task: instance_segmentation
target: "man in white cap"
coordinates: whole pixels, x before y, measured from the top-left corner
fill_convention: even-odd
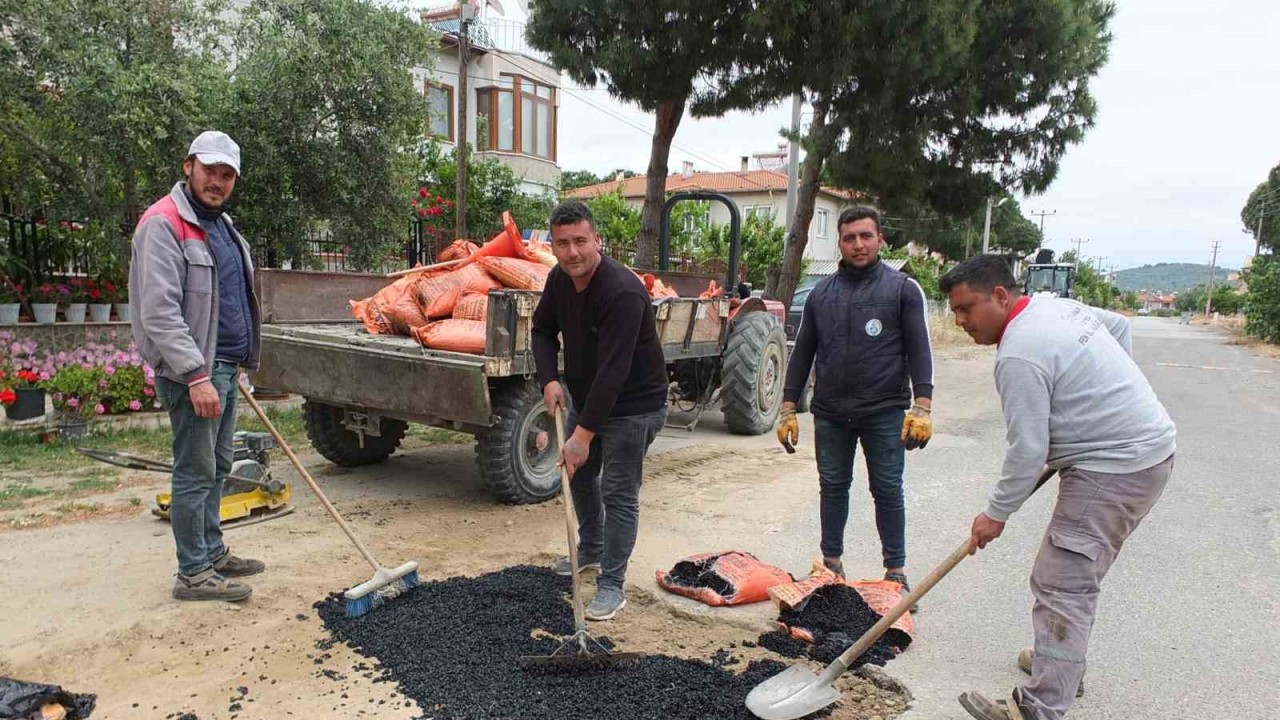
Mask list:
[[[261,573],[266,567],[262,562],[235,556],[224,543],[220,526],[220,504],[223,483],[232,466],[232,442],[236,416],[237,378],[241,367],[257,369],[260,344],[260,313],[253,287],[253,271],[249,247],[224,210],[240,175],[240,148],[223,132],[206,131],[193,140],[182,167],[186,178],[144,213],[134,233],[129,281],[133,338],[144,359],[155,370],[157,397],[169,414],[172,426],[174,463],[170,517],[177,549],[178,572],[172,593],[177,600],[245,601],[252,593],[250,586],[233,578]]]

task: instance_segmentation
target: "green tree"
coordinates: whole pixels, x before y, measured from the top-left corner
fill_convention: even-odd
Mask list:
[[[566,170],[561,172],[560,181],[560,192],[565,193],[583,187],[597,184],[603,181],[603,178],[590,171],[584,170]]]
[[[740,232],[740,261],[746,270],[746,280],[755,288],[763,288],[767,282],[770,268],[775,267],[781,261],[786,229],[769,213],[752,213],[743,220]],[[695,254],[701,262],[716,259],[727,262],[730,249],[730,226],[726,223],[714,225],[701,241],[701,245],[695,249]]]
[[[586,201],[592,213],[596,229],[606,245],[634,248],[635,239],[639,232],[640,224],[640,211],[627,203],[619,191],[599,195]]]
[[[744,42],[742,22],[751,0],[710,0],[702,3],[683,0],[654,0],[646,3],[629,0],[540,0],[526,31],[532,46],[549,54],[554,65],[578,83],[591,87],[602,83],[614,97],[638,104],[642,110],[656,114],[640,230],[636,240],[637,266],[655,266],[661,209],[664,199],[671,144],[698,82],[714,68],[728,66]]]
[[[1226,315],[1233,315],[1243,311],[1245,304],[1245,296],[1224,285],[1217,285],[1214,289],[1211,310]],[[1182,292],[1176,296],[1174,305],[1175,309],[1181,312],[1192,312],[1199,313],[1205,310],[1208,287],[1202,284]]]
[[[937,211],[962,216],[980,206],[986,197],[1008,191],[1038,192],[1050,185],[1066,147],[1080,141],[1097,111],[1088,84],[1105,61],[1113,6],[1104,0],[1013,0],[993,7],[973,0],[942,0],[926,3],[798,3],[791,0],[760,0],[747,17],[747,37],[753,40],[731,72],[719,73],[693,107],[695,114],[712,114],[731,109],[757,109],[797,94],[811,104],[812,120],[802,140],[806,153],[795,216],[790,219],[790,240],[776,295],[788,302],[797,281],[818,188],[824,181],[897,201],[909,199]]]
[[[191,139],[210,123],[227,94],[226,45],[218,40],[220,3],[197,0],[123,0],[87,3],[70,0],[24,0],[0,4],[0,191],[9,196],[19,213],[90,219],[114,228],[132,222],[148,203],[167,192],[180,175],[180,162]]]
[[[235,36],[236,60],[231,102],[221,124],[243,146],[245,174],[238,214],[241,224],[259,240],[283,250],[298,236],[299,230],[323,221],[338,242],[348,246],[355,266],[372,266],[406,236],[406,204],[419,168],[410,149],[424,136],[429,107],[413,86],[411,70],[416,66],[429,68],[434,32],[398,11],[357,0],[256,0],[240,13]]]
[[[502,229],[502,213],[509,211],[520,229],[545,228],[556,199],[553,194],[529,195],[520,191],[521,180],[510,167],[491,157],[479,157],[469,153],[467,179],[468,194],[466,225],[474,240],[483,243]],[[430,138],[421,142],[415,151],[418,168],[417,187],[427,188],[430,194],[456,203],[456,150],[443,147],[436,139]],[[451,239],[455,221],[454,206],[450,205],[432,225],[448,229],[447,237]],[[400,212],[409,217],[406,199],[400,207]]]
[[[1275,255],[1263,255],[1255,258],[1247,273],[1248,291],[1245,302],[1246,332],[1265,341],[1276,343],[1280,341],[1280,258]]]
[[[1270,171],[1266,180],[1258,185],[1252,193],[1241,212],[1241,218],[1245,232],[1254,236],[1257,243],[1273,249],[1280,249],[1280,164]]]
[[[885,224],[886,238],[894,247],[902,246],[911,241],[943,254],[946,258],[959,261],[981,252],[983,227],[985,222],[985,204],[961,216],[938,212],[926,206],[901,201],[887,203],[883,209],[887,216]],[[990,246],[993,252],[1006,252],[1026,257],[1041,245],[1042,237],[1038,226],[1024,215],[1016,199],[1006,194],[1004,203],[993,209],[990,237]]]

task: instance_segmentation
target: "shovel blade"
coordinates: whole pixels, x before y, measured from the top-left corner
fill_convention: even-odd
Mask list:
[[[804,665],[795,665],[756,686],[747,696],[746,705],[749,711],[762,720],[795,720],[822,709],[839,699],[840,693],[829,683],[823,683],[815,673]]]

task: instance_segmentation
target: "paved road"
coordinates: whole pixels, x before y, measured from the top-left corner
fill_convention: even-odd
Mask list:
[[[1174,319],[1135,319],[1135,355],[1180,430],[1176,470],[1164,497],[1128,543],[1106,581],[1090,652],[1089,693],[1071,714],[1072,720],[1227,717],[1260,720],[1280,717],[1280,561],[1280,491],[1276,483],[1276,438],[1280,428],[1280,363],[1256,357],[1209,329],[1178,325]],[[1030,643],[1028,571],[1052,506],[1053,492],[1043,492],[1012,519],[1003,537],[977,557],[966,561],[922,604],[917,645],[889,667],[917,696],[910,720],[968,718],[953,698],[967,688],[1005,692],[1023,679],[1013,663],[1017,649]],[[1003,431],[989,375],[975,377],[972,364],[948,363],[939,370],[939,426],[951,436],[911,458],[908,470],[911,560],[916,577],[958,544],[999,464]],[[968,407],[953,407],[958,395]]]

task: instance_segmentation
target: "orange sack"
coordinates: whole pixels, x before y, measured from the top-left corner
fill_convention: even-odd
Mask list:
[[[485,321],[487,316],[488,294],[473,292],[467,292],[459,299],[453,311],[452,318],[458,320],[464,320]]]
[[[779,608],[800,608],[815,592],[828,585],[843,584],[853,588],[876,614],[882,616],[894,607],[902,597],[902,586],[895,582],[886,580],[865,580],[851,581],[843,579],[825,567],[821,560],[815,560],[809,577],[800,581],[777,585],[769,589],[768,595]],[[898,631],[896,637],[890,637],[890,641],[903,647],[910,643],[914,633],[914,622],[912,613],[904,613],[891,627],[890,632]],[[805,628],[787,627],[789,634],[794,638],[811,643],[815,641],[812,632]]]
[[[436,257],[436,262],[444,262],[462,259],[472,256],[479,250],[479,245],[471,241],[463,239],[457,239],[438,253]]]
[[[430,323],[414,330],[413,335],[420,343],[428,348],[476,354],[483,354],[485,350],[486,325],[483,321],[448,319]]]
[[[543,291],[550,271],[549,267],[540,263],[515,258],[499,257],[481,257],[478,261],[490,274],[508,288]]]
[[[408,334],[410,329],[425,324],[426,319],[413,301],[410,288],[418,279],[417,275],[403,277],[390,284],[371,297],[361,301],[351,301],[353,315],[365,325],[366,330],[372,334],[394,334],[398,332]]]
[[[414,288],[417,301],[424,315],[431,320],[450,317],[457,302],[466,291],[485,293],[500,286],[481,265],[471,264],[460,269],[416,281]]]
[[[676,563],[670,571],[657,571],[656,578],[659,585],[670,592],[694,599],[713,606],[748,604],[762,601],[770,597],[769,588],[794,581],[790,574],[778,568],[764,563],[749,553],[734,551],[723,551],[692,556]]]

